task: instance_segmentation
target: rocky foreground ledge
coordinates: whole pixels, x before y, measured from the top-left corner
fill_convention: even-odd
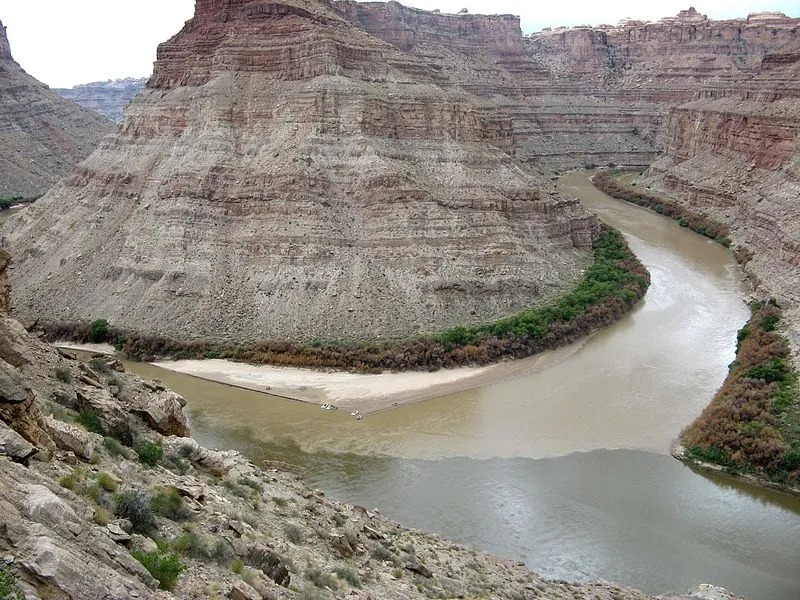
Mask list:
[[[0,315],[0,557],[0,598],[98,599],[159,598],[303,599],[526,598],[645,599],[651,596],[609,583],[578,584],[543,580],[519,563],[510,562],[424,532],[407,529],[373,510],[332,501],[321,492],[308,489],[296,474],[266,465],[257,466],[236,452],[205,449],[192,439],[183,411],[184,399],[155,382],[145,381],[126,372],[114,358],[96,358],[84,363],[66,352],[53,349],[4,313]],[[662,598],[734,598],[718,588],[701,587],[691,596],[666,596]],[[0,307],[9,308],[5,297]]]

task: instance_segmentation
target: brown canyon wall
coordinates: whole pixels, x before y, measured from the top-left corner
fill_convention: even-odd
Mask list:
[[[408,335],[460,324],[485,322],[535,305],[574,285],[590,258],[589,249],[599,223],[573,199],[561,197],[550,180],[514,157],[516,134],[510,112],[464,89],[472,64],[497,71],[495,54],[476,46],[470,55],[441,53],[435,64],[416,51],[404,52],[348,21],[331,3],[295,0],[281,2],[200,1],[185,29],[161,46],[150,86],[128,107],[123,125],[92,156],[42,200],[9,223],[3,233],[15,256],[15,300],[17,309],[74,321],[103,317],[120,326],[183,338],[193,336],[244,341],[255,338],[330,339]]]

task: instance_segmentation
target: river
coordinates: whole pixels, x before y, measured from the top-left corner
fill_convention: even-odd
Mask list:
[[[623,233],[652,274],[652,284],[642,304],[620,322],[594,336],[542,371],[534,358],[511,378],[477,389],[402,407],[357,421],[345,415],[177,374],[149,365],[130,365],[139,374],[162,379],[187,399],[195,436],[204,445],[240,449],[253,459],[285,460],[305,467],[308,483],[341,500],[377,508],[408,526],[430,530],[528,564],[535,571],[546,577],[585,581],[602,578],[656,593],[683,591],[697,582],[711,582],[755,600],[800,599],[800,501],[723,478],[698,474],[667,455],[672,439],[703,409],[721,383],[734,356],[736,331],[748,318],[742,274],[726,250],[666,219],[600,193],[588,182],[586,172],[563,176],[558,185]]]

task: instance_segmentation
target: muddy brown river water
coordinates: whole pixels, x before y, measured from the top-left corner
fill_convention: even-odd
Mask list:
[[[550,367],[539,371],[534,358],[511,378],[477,389],[406,406],[357,421],[342,414],[173,373],[148,365],[130,365],[139,374],[160,378],[187,398],[197,440],[207,445],[240,449],[253,459],[270,458],[303,465],[310,484],[341,500],[375,507],[409,526],[427,529],[525,563],[543,576],[586,581],[603,578],[655,593],[682,591],[697,582],[711,582],[756,600],[800,599],[800,500],[747,486],[729,479],[698,474],[668,456],[670,442],[703,409],[721,383],[734,356],[736,331],[747,320],[743,275],[727,251],[667,219],[603,195],[588,183],[586,172],[564,176],[558,184],[623,233],[653,276],[644,303],[620,322],[554,358]]]

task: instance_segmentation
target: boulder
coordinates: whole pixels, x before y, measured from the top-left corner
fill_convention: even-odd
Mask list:
[[[24,402],[29,397],[29,392],[21,376],[15,368],[4,360],[0,359],[0,402],[11,404],[16,404]]]
[[[248,565],[261,571],[277,584],[283,586],[288,586],[290,582],[290,577],[289,572],[283,562],[282,558],[263,545],[259,544],[254,544],[249,547],[243,557],[243,562]]]
[[[75,426],[68,424],[56,419],[49,415],[45,420],[46,429],[49,435],[53,440],[58,448],[72,452],[81,459],[87,460],[91,459],[93,452],[93,445],[86,431]]]
[[[71,507],[48,488],[42,485],[28,485],[24,487],[25,495],[23,506],[26,516],[30,519],[52,529],[58,529],[60,525],[70,522],[75,523],[79,522],[77,515]]]
[[[12,461],[24,464],[27,464],[28,459],[38,452],[37,448],[32,445],[4,423],[0,420],[0,455],[8,456]]]
[[[261,600],[261,594],[259,593],[252,587],[243,581],[235,581],[227,597],[233,600]]]
[[[123,444],[128,445],[133,444],[133,429],[130,422],[129,417],[109,391],[103,388],[97,388],[90,386],[83,386],[77,390],[76,407],[79,411],[91,411],[98,415],[103,426],[104,433],[120,440]]]
[[[185,405],[185,400],[177,393],[164,389],[148,391],[146,387],[139,388],[132,386],[119,393],[120,403],[128,410],[142,419],[148,427],[163,435],[168,436],[189,437],[191,433],[186,417],[182,410]]]

